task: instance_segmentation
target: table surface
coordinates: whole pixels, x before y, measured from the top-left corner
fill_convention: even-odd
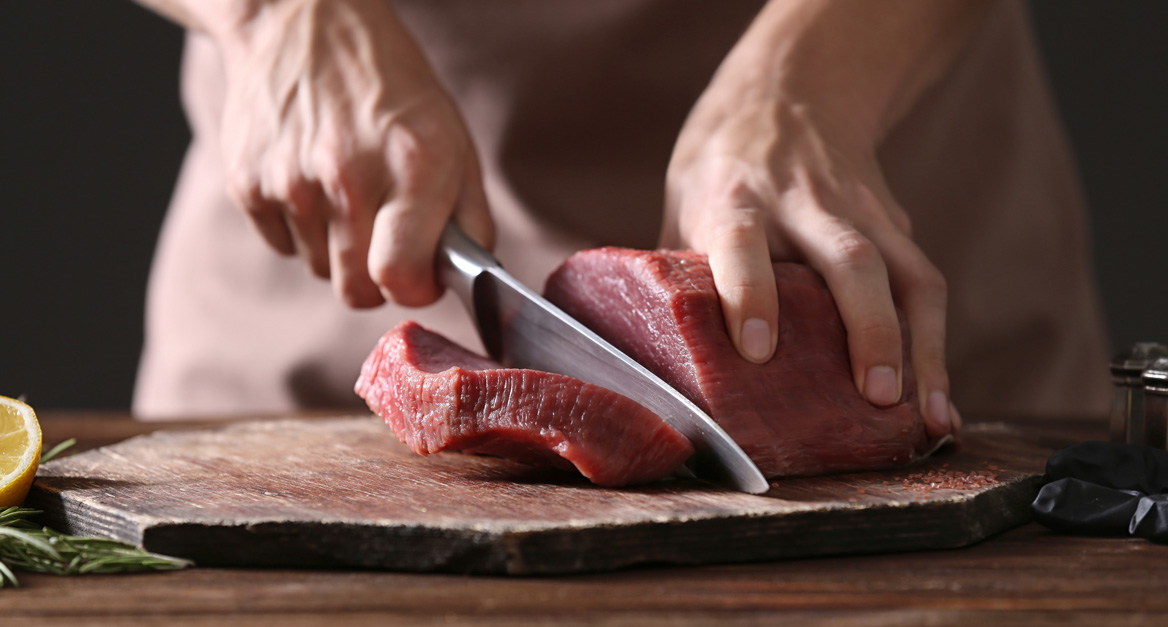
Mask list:
[[[1032,523],[964,549],[697,567],[641,568],[612,573],[538,578],[514,578],[358,571],[271,570],[197,568],[169,573],[68,577],[19,573],[21,588],[0,590],[0,623],[113,625],[158,624],[388,624],[635,624],[639,625],[710,624],[862,624],[895,625],[984,623],[1037,625],[1168,624],[1168,547],[1141,540],[1061,536]],[[208,422],[139,423],[123,413],[45,412],[40,416],[47,447],[70,436],[79,439],[78,450],[103,445],[155,429],[204,427]],[[1100,439],[1106,435],[1102,422],[1079,420],[1052,422],[1016,420],[1023,428],[1081,439]]]

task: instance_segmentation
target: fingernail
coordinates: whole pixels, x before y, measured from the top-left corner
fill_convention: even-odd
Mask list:
[[[941,437],[951,432],[950,405],[945,393],[939,391],[931,391],[926,398],[925,413],[926,429],[931,437]]]
[[[741,331],[741,343],[742,349],[748,359],[757,363],[762,363],[769,360],[772,352],[771,345],[771,332],[770,327],[764,320],[756,318],[749,318],[743,323]]]
[[[864,394],[870,403],[879,406],[886,406],[894,404],[899,400],[899,393],[897,387],[897,378],[895,370],[889,366],[876,366],[869,369],[864,384]]]
[[[953,428],[953,432],[956,433],[962,429],[963,423],[961,416],[954,404],[950,401],[949,408],[951,421]]]

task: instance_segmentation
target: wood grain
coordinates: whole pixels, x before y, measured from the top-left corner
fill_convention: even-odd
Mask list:
[[[1143,541],[1058,536],[1032,523],[967,549],[683,568],[638,568],[619,572],[548,577],[468,577],[460,575],[346,571],[226,569],[204,568],[161,574],[74,578],[22,575],[22,590],[0,590],[5,618],[36,617],[36,624],[152,624],[387,624],[390,619],[406,624],[542,625],[611,624],[648,625],[711,624],[952,625],[956,624],[1033,625],[1163,624],[1168,615],[1168,548]],[[1002,611],[1020,612],[1013,621],[987,613]]]
[[[198,568],[171,573],[67,578],[20,573],[22,588],[0,590],[0,622],[36,625],[214,625],[218,626],[381,625],[910,625],[1079,626],[1168,624],[1168,547],[1139,540],[1061,536],[1031,523],[961,549],[706,566],[629,568],[618,572],[537,577],[482,577],[359,570],[277,570]],[[84,449],[109,444],[129,436],[175,425],[134,422],[124,413],[39,412],[47,445],[75,436]],[[1106,438],[1106,422],[1097,419],[1046,421],[1015,419],[1009,422],[1023,430],[1027,440],[1060,447],[1068,441]],[[204,428],[207,423],[183,422],[183,428]]]
[[[202,565],[365,568],[476,573],[538,574],[609,570],[637,564],[691,564],[757,561],[810,556],[966,546],[1025,521],[1051,444],[997,422],[969,427],[961,447],[905,470],[780,480],[763,497],[734,493],[689,479],[619,490],[599,488],[576,476],[490,458],[445,454],[422,458],[407,451],[375,417],[349,417],[318,420],[259,420],[210,429],[161,431],[44,465],[29,501],[45,511],[49,524],[74,533],[108,535],[163,553],[192,558]],[[997,465],[1001,484],[973,490],[941,490],[925,495],[904,489],[899,478],[946,464],[953,471],[974,471]]]

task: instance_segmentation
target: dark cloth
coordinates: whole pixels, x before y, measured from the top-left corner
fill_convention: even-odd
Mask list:
[[[1168,451],[1142,446],[1104,442],[1086,442],[1055,452],[1048,461],[1046,475],[1050,483],[1044,486],[1031,507],[1038,522],[1056,531],[1081,535],[1130,536],[1140,537],[1162,543],[1168,542]]]

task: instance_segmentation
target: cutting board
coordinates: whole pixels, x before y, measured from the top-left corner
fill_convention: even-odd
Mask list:
[[[932,549],[967,545],[1026,521],[1051,447],[999,422],[968,426],[960,444],[906,469],[776,480],[767,494],[758,496],[736,493],[689,478],[624,489],[598,488],[577,475],[491,458],[445,453],[423,458],[408,451],[376,417],[249,421],[212,429],[161,431],[47,463],[41,469],[27,505],[45,510],[46,523],[70,533],[113,537],[161,553],[189,558],[201,565],[271,567],[340,567],[512,574],[543,574],[606,570],[647,563],[689,564],[754,561],[811,556]],[[924,491],[918,475],[933,471],[996,474],[996,484]]]

